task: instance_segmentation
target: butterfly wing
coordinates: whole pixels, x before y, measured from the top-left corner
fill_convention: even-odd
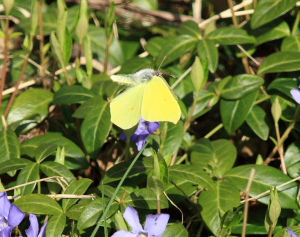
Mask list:
[[[119,83],[117,84],[126,85],[133,85],[138,84],[136,79],[135,79],[133,75],[126,75],[121,74],[117,75],[113,75],[109,77],[113,80],[113,81]]]
[[[141,107],[143,95],[146,83],[143,83],[129,88],[112,100],[110,104],[111,117],[111,121],[119,127],[123,129],[128,129],[134,126],[139,122],[141,115]]]
[[[168,121],[176,124],[180,118],[181,114],[181,111],[178,103],[171,90],[169,86],[163,78],[158,76],[154,76],[151,80],[145,84],[144,96],[143,97],[141,112],[142,118],[148,121],[154,122],[155,121]]]

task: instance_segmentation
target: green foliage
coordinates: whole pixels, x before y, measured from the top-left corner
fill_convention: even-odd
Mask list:
[[[123,216],[127,206],[134,206],[143,222],[148,214],[170,213],[169,223],[162,237],[228,236],[239,235],[246,229],[245,235],[287,236],[286,227],[300,234],[298,189],[300,162],[299,118],[300,108],[296,101],[299,82],[300,60],[300,14],[296,0],[269,0],[249,1],[244,10],[235,6],[234,24],[228,19],[231,8],[219,14],[215,1],[202,1],[203,15],[209,19],[197,20],[197,1],[184,1],[184,6],[172,8],[174,12],[167,12],[157,0],[132,0],[128,6],[112,1],[108,5],[96,4],[83,0],[78,4],[63,0],[52,1],[34,0],[0,0],[3,7],[0,34],[3,51],[1,59],[0,109],[2,118],[0,128],[0,188],[15,198],[14,203],[25,212],[38,214],[41,221],[47,214],[48,225],[46,236],[111,236],[120,229],[131,231]],[[135,141],[119,137],[124,132],[111,122],[110,102],[128,86],[115,84],[109,77],[114,74],[132,74],[146,68],[153,68],[166,79],[181,109],[181,119],[175,124],[161,120],[159,129],[148,137],[143,150],[138,153]],[[132,135],[138,127],[133,127],[126,135]],[[160,95],[154,90],[153,98]],[[25,225],[20,224],[21,234]],[[183,15],[175,15],[176,9]],[[247,225],[242,221],[247,216]],[[255,176],[249,177],[253,169]]]

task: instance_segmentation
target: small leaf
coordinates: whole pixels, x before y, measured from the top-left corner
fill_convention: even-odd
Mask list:
[[[209,60],[208,61],[208,67],[210,72],[213,73],[216,71],[218,63],[219,55],[217,47],[216,47],[214,42],[208,39],[198,40],[197,48],[198,54],[202,61],[205,59]]]
[[[258,73],[260,75],[268,73],[280,72],[284,72],[295,71],[300,70],[300,52],[277,52],[272,54],[265,59],[260,66]]]
[[[147,187],[152,190],[155,195],[156,195],[158,201],[159,200],[161,199],[159,198],[163,193],[164,189],[165,191],[165,187],[164,183],[154,176],[149,176],[151,177],[148,177],[147,183]]]
[[[57,38],[54,32],[51,32],[50,38],[51,42],[52,50],[54,53],[56,57],[57,58],[61,68],[64,68],[65,66],[65,60],[64,55],[58,40],[57,39]]]
[[[10,129],[7,130],[3,129],[0,132],[0,163],[13,159],[20,158],[20,148],[18,139],[14,131]],[[14,162],[18,163],[16,160]]]
[[[145,47],[151,56],[156,57],[159,55],[163,47],[162,47],[166,42],[167,41],[166,39],[162,37],[156,36],[157,37],[152,37],[147,43]]]
[[[79,18],[76,29],[76,36],[78,37],[80,45],[81,43],[82,45],[83,39],[87,34],[88,28],[88,20],[87,13],[88,7],[87,0],[82,0],[80,6],[80,11]]]
[[[47,215],[60,215],[64,212],[63,211],[59,204],[51,198],[45,195],[39,194],[32,194],[24,196],[23,196],[15,201],[14,204],[18,206],[20,209],[26,212],[31,213]]]
[[[90,99],[94,96],[94,93],[90,90],[78,85],[74,85],[70,86],[65,86],[63,87],[55,94],[53,103],[58,104],[66,104],[81,103],[86,101]]]
[[[254,14],[252,16],[251,21],[251,25],[252,29],[255,29],[275,19],[284,14],[291,9],[296,5],[297,0],[290,0],[286,1],[278,0],[265,0],[261,1],[258,1]]]
[[[272,115],[274,119],[275,123],[279,123],[278,122],[281,116],[282,112],[281,106],[279,102],[277,95],[274,102],[272,105],[271,109]]]
[[[221,96],[225,99],[230,100],[234,100],[239,99],[250,93],[250,92],[257,91],[264,82],[263,78],[262,78],[258,76],[247,74],[240,74],[230,79],[220,92]]]
[[[182,35],[190,35],[196,38],[196,39],[200,39],[202,37],[201,34],[201,30],[198,25],[195,21],[188,20],[182,24],[181,25],[178,29],[178,32]]]
[[[202,66],[200,61],[198,57],[196,57],[194,62],[192,66],[191,76],[192,82],[194,86],[195,91],[197,92],[201,90],[202,88],[206,83],[206,81],[204,79],[204,74]]]
[[[3,0],[3,3],[5,11],[6,16],[7,16],[11,13],[10,12],[14,5],[14,0]]]
[[[33,163],[29,160],[20,158],[16,160],[18,161],[17,162],[13,159],[5,161],[1,163],[0,164],[0,174],[2,174],[13,171],[21,169]]]
[[[17,180],[17,185],[24,184],[29,183],[27,182],[35,181],[40,179],[39,170],[39,165],[36,163],[31,163],[31,164],[25,167],[19,174]],[[32,183],[34,184],[29,184],[25,186],[19,188],[20,190],[21,195],[26,195],[32,193],[36,185],[36,183]]]
[[[54,237],[61,236],[62,233],[65,227],[66,223],[66,214],[62,213],[59,213],[61,214],[53,215],[48,222],[46,230],[46,236],[49,237]]]
[[[256,41],[255,37],[248,35],[248,34],[245,30],[238,28],[224,27],[215,30],[208,35],[206,39],[212,40],[216,43],[227,45],[243,44],[252,43],[254,44]]]
[[[249,113],[246,119],[247,124],[248,124],[255,134],[261,138],[263,140],[267,140],[267,139],[269,135],[269,125],[267,121],[266,122],[267,116],[267,115],[265,111],[260,107],[256,105],[255,104]]]
[[[180,223],[175,223],[177,224],[170,224],[168,225],[166,230],[163,234],[164,237],[189,237],[189,234],[186,228]]]
[[[268,232],[269,230],[269,228],[272,227],[274,228],[276,226],[279,216],[280,216],[281,208],[278,195],[277,189],[273,187],[270,191],[270,201],[266,215],[265,220],[265,225]]]
[[[69,170],[63,165],[53,161],[45,161],[47,162],[43,162],[40,166],[41,171],[49,177],[55,176],[59,176],[63,177],[69,182],[70,182],[75,178],[71,171]]]
[[[300,52],[300,37],[299,35],[297,36],[290,36],[283,39],[281,46],[281,51],[287,51],[296,52]]]

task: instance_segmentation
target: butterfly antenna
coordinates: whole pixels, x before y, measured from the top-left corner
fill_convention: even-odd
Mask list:
[[[158,71],[160,71],[160,69],[162,65],[167,58],[167,56],[165,56],[159,66],[157,70]]]

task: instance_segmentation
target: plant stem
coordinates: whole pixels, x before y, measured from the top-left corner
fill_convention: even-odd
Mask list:
[[[297,13],[296,17],[292,30],[291,35],[294,36],[295,36],[298,30],[299,23],[300,17],[299,7],[298,9],[297,7]]]

